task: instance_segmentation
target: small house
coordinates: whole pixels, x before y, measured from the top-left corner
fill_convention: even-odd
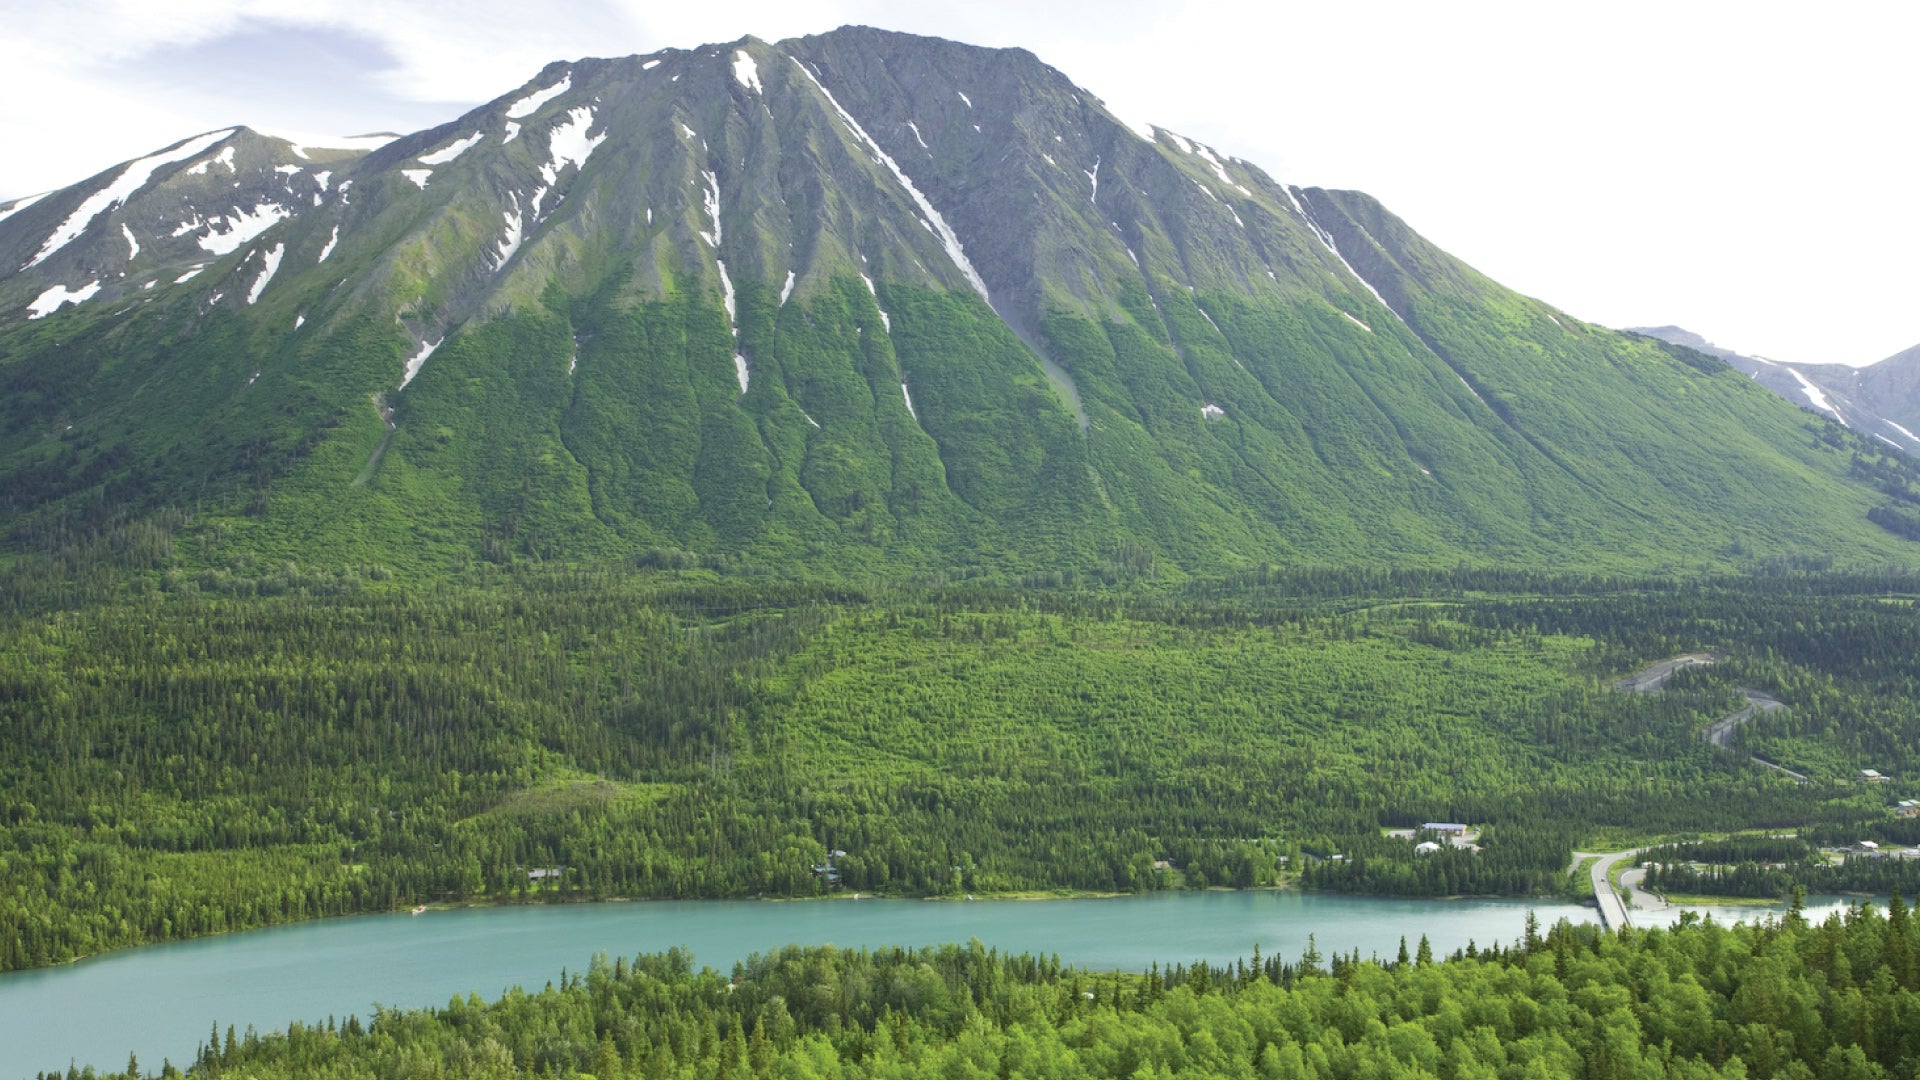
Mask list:
[[[1441,850],[1441,845],[1432,841],[1424,841],[1414,846],[1414,851],[1416,855],[1427,855]]]
[[[1913,818],[1920,817],[1920,800],[1909,799],[1900,801],[1895,808],[1896,814],[1901,817]]]
[[[1887,783],[1891,778],[1874,769],[1861,769],[1855,775],[1856,781],[1866,783]]]
[[[1421,828],[1426,831],[1450,835],[1463,836],[1468,830],[1468,826],[1462,823],[1442,822],[1428,822],[1423,824]]]
[[[1859,851],[1869,853],[1878,852],[1879,846],[1877,842],[1862,840],[1856,846]]]

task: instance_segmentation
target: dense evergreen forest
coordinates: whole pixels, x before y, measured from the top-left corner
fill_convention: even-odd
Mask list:
[[[1876,894],[1913,893],[1920,887],[1920,860],[1888,857],[1889,851],[1864,849],[1856,839],[1838,840],[1833,837],[1886,838],[1897,844],[1920,833],[1920,821],[1906,819],[1895,822],[1860,822],[1847,829],[1831,825],[1808,833],[1823,838],[1839,854],[1831,855],[1808,839],[1784,836],[1742,837],[1729,840],[1662,845],[1642,852],[1640,862],[1648,867],[1643,886],[1663,895],[1781,898],[1800,892]]]
[[[1756,828],[1846,833],[1887,819],[1907,781],[1869,787],[1844,782],[1860,766],[1917,777],[1915,580],[1800,573],[1688,581],[1554,577],[1505,572],[1265,571],[1223,581],[1085,588],[806,585],[706,570],[501,570],[466,582],[400,586],[375,570],[141,571],[157,540],[135,530],[104,541],[116,554],[53,571],[16,563],[0,584],[0,969],[40,966],[115,947],[339,913],[448,901],[817,895],[834,888],[897,895],[1271,885],[1424,895],[1564,893],[1574,847]],[[1725,657],[1650,694],[1620,693],[1611,683],[1651,660],[1707,648]],[[1460,820],[1482,828],[1480,850],[1421,855],[1383,829]],[[1789,707],[1754,719],[1728,751],[1700,739],[1704,726],[1740,707],[1744,688],[1764,689]],[[1814,778],[1800,785],[1746,760],[1753,748]],[[833,851],[837,882],[814,872]]]
[[[1434,962],[1424,944],[1387,962],[1348,957],[1260,958],[1220,968],[1199,964],[1130,975],[1073,970],[1047,958],[999,955],[980,946],[862,952],[791,948],[752,958],[727,975],[692,968],[682,952],[594,963],[535,992],[513,991],[492,1004],[457,996],[442,1009],[396,1011],[264,1036],[214,1029],[188,1073],[209,1078],[507,1077],[999,1077],[1434,1077],[1450,1080],[1570,1076],[1857,1080],[1911,1076],[1920,1060],[1920,939],[1909,911],[1897,898],[1886,915],[1863,905],[1814,927],[1797,913],[1757,926],[1689,922],[1673,929],[1612,934],[1564,923],[1515,943]],[[96,1080],[90,1069],[67,1071],[65,1080]]]

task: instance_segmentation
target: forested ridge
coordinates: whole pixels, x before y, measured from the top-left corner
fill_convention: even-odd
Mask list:
[[[1898,898],[1885,915],[1865,904],[1814,927],[1795,911],[1760,925],[1687,922],[1671,930],[1607,932],[1564,923],[1501,948],[1475,949],[1435,963],[1424,942],[1388,961],[1350,956],[1252,957],[1229,966],[1180,965],[1133,975],[1062,968],[1057,959],[1001,955],[980,945],[850,952],[794,947],[751,958],[727,974],[695,969],[682,951],[592,964],[536,991],[513,990],[494,1003],[456,996],[445,1007],[292,1027],[282,1035],[213,1030],[188,1072],[201,1077],[545,1076],[598,1078],[1033,1076],[1060,1077],[1435,1077],[1448,1080],[1534,1076],[1866,1079],[1911,1075],[1920,1057],[1920,932]],[[67,1080],[108,1076],[86,1069],[64,1073]]]
[[[1917,639],[1910,580],[1797,574],[1684,582],[1472,572],[1268,571],[1224,583],[1092,590],[816,586],[694,572],[524,570],[429,588],[285,567],[251,578],[156,573],[78,595],[17,577],[0,624],[0,927],[0,967],[35,967],[114,947],[339,913],[448,901],[819,895],[831,884],[813,871],[833,850],[842,888],[896,896],[1059,888],[1104,891],[1277,884],[1408,895],[1536,895],[1580,890],[1565,875],[1575,845],[1745,829],[1854,831],[1886,827],[1903,786],[1836,783],[1867,764],[1900,778],[1920,775],[1912,702]],[[1741,733],[1817,781],[1800,786],[1700,740],[1704,725],[1740,707],[1740,687],[1760,687],[1789,704]],[[1649,695],[1618,693],[1610,683],[1650,660],[1703,648],[1726,657]],[[1421,857],[1381,830],[1455,819],[1482,827],[1481,849]]]

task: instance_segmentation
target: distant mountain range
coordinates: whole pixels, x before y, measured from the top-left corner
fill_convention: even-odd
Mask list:
[[[1167,129],[1134,129],[1033,54],[851,27],[816,36],[552,64],[515,91],[438,127],[397,138],[312,147],[240,127],[199,135],[56,192],[0,207],[0,515],[17,545],[61,522],[183,510],[191,521],[175,559],[382,563],[427,572],[471,559],[627,559],[825,573],[1027,574],[1212,572],[1273,562],[1619,568],[1728,566],[1799,554],[1868,563],[1912,557],[1911,541],[1866,516],[1894,496],[1858,464],[1882,446],[1792,408],[1700,352],[1591,326],[1504,288],[1434,247],[1366,194],[1293,185]]]
[[[1699,335],[1676,326],[1630,328],[1629,332],[1653,337],[1720,358],[1792,403],[1822,413],[1862,433],[1911,454],[1920,452],[1920,344],[1864,368],[1833,364],[1797,364],[1744,355],[1714,345]]]

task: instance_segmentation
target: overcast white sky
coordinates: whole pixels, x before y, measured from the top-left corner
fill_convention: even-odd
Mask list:
[[[1785,360],[1866,364],[1920,342],[1920,145],[1911,49],[1920,38],[1920,6],[1906,1],[1807,6],[1630,0],[1599,4],[1504,3],[1082,0],[753,0],[681,4],[650,0],[355,0],[5,0],[0,7],[0,200],[64,185],[187,136],[222,125],[340,134],[425,128],[521,84],[549,60],[646,52],[755,35],[771,40],[858,23],[1033,51],[1126,116],[1164,125],[1255,163],[1287,182],[1367,190],[1433,240],[1496,279],[1588,320],[1614,326],[1679,323],[1731,348]]]

